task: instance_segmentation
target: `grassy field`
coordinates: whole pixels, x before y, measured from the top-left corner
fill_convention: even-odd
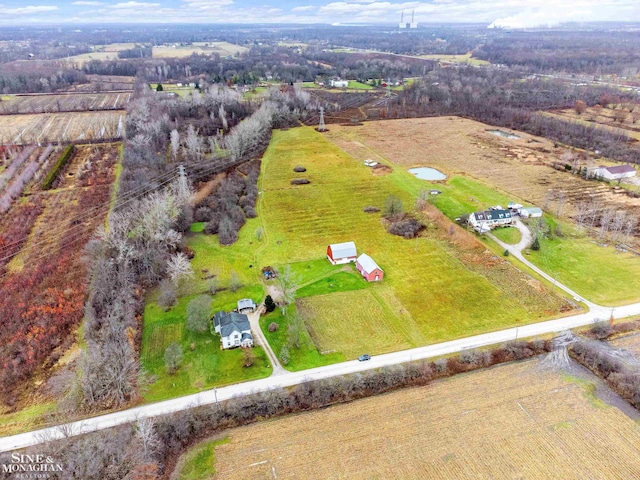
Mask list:
[[[363,208],[370,205],[381,207],[388,195],[398,195],[410,211],[424,182],[401,170],[385,176],[372,175],[370,170],[310,128],[298,128],[276,132],[262,162],[259,184],[258,218],[247,221],[234,246],[221,247],[216,237],[198,233],[203,225],[195,225],[187,243],[196,252],[192,264],[196,277],[180,288],[181,304],[169,313],[161,312],[150,295],[145,318],[143,353],[147,368],[160,375],[163,367],[161,353],[172,336],[179,338],[186,347],[191,340],[179,329],[187,298],[207,290],[212,275],[221,291],[214,296],[214,310],[232,308],[236,299],[249,296],[258,302],[272,282],[263,282],[259,270],[268,265],[282,269],[288,266],[297,288],[297,307],[308,327],[300,349],[290,348],[291,360],[287,368],[297,370],[353,358],[364,352],[374,354],[422,345],[543,319],[558,313],[567,304],[500,258],[486,255],[486,248],[469,234],[444,218],[423,220],[429,225],[424,236],[410,241],[388,234],[381,223],[381,215],[363,213]],[[327,244],[355,240],[359,252],[371,254],[386,272],[383,284],[368,284],[356,273],[353,265],[333,266],[326,261],[325,254]],[[460,177],[436,200],[447,205],[451,215],[484,201],[505,202],[505,197],[472,180]],[[277,355],[287,341],[288,319],[276,311],[261,319],[264,332]],[[292,168],[300,163],[308,169],[303,175],[312,182],[307,185],[291,185],[290,181],[298,176]],[[228,291],[232,274],[246,287],[235,293]],[[198,379],[203,386],[202,373],[183,379],[183,386]],[[280,325],[278,332],[268,332],[266,326],[274,321]],[[149,353],[153,334],[163,340]],[[211,357],[225,356],[206,347]],[[258,242],[255,232],[259,227],[264,233]],[[163,328],[167,334],[151,332]]]
[[[382,226],[379,214],[366,214],[361,210],[368,205],[382,206],[388,194],[398,195],[410,210],[418,193],[426,184],[401,170],[385,176],[373,176],[368,168],[328,142],[310,128],[298,128],[286,132],[276,131],[262,164],[260,214],[266,233],[264,244],[258,249],[262,264],[281,264],[324,258],[326,244],[354,240],[360,252],[368,252],[386,272],[384,286],[363,293],[363,298],[381,292],[369,307],[386,313],[382,320],[387,326],[386,339],[374,348],[368,348],[372,339],[357,335],[351,335],[348,358],[354,358],[356,352],[366,349],[373,353],[393,349],[388,339],[395,339],[397,348],[434,342],[503,327],[517,321],[526,322],[535,321],[548,315],[549,305],[545,308],[522,304],[516,295],[505,302],[505,290],[512,288],[504,284],[499,287],[482,272],[451,251],[437,229],[414,241],[389,235]],[[301,308],[318,342],[323,337],[320,318],[313,320],[314,312],[324,309],[322,316],[343,316],[343,322],[362,332],[371,331],[359,301],[356,308],[341,300],[345,295],[357,301],[358,293],[325,295],[301,299]],[[477,197],[484,195],[498,201],[505,199],[489,189],[483,189],[469,180],[459,179]],[[289,181],[296,176],[291,169],[299,163],[308,168],[304,175],[312,183],[302,186],[292,186]],[[440,197],[455,205],[471,201],[458,191],[460,199]],[[330,342],[323,342],[321,350],[334,350]],[[515,271],[509,267],[503,275],[508,276]]]
[[[563,237],[544,238],[540,239],[540,251],[530,251],[528,259],[561,282],[569,286],[588,300],[598,304],[611,305],[629,304],[640,300],[640,259],[633,254],[620,252],[612,246],[602,246],[595,240],[564,222],[560,222]],[[554,230],[558,222],[546,216],[547,220]]]
[[[352,80],[350,80],[349,83],[348,87],[349,89],[362,90],[370,90],[374,88],[374,87],[368,84],[367,84]]]
[[[289,370],[297,371],[321,366],[344,361],[345,357],[343,353],[332,351],[328,351],[321,353],[311,337],[307,329],[301,333],[302,335],[300,348],[289,348],[290,360],[288,364],[283,366]],[[275,311],[261,318],[260,322],[262,330],[269,343],[276,355],[280,355],[283,345],[287,345],[288,341],[287,335],[289,323],[289,316],[283,316],[280,309],[276,309]],[[274,332],[269,332],[268,327],[274,321],[278,326],[278,330]],[[293,314],[296,310],[296,306],[290,306],[287,311],[287,315]]]
[[[467,65],[483,66],[490,65],[490,62],[481,59],[473,58],[471,52],[464,55],[429,54],[419,56],[422,58],[438,61],[444,63],[469,64]]]
[[[163,92],[167,93],[170,92],[175,93],[179,96],[183,98],[188,97],[193,92],[195,88],[189,87],[188,85],[179,87],[175,84],[163,84]],[[150,88],[154,91],[156,90],[158,83],[150,83]]]
[[[640,474],[639,456],[640,426],[616,408],[592,400],[589,387],[541,367],[537,360],[500,366],[434,383],[425,387],[407,389],[321,410],[258,423],[226,432],[230,441],[215,447],[215,456],[220,459],[207,479],[293,478],[318,479],[335,478],[411,478],[486,479],[495,478],[530,479],[637,478]]]
[[[215,473],[215,464],[216,460],[214,451],[215,447],[226,444],[229,439],[224,439],[204,441],[191,448],[188,453],[181,458],[180,462],[176,467],[176,480],[205,480]]]
[[[349,358],[354,358],[363,353],[385,353],[410,348],[417,345],[428,343],[428,340],[395,297],[392,290],[387,285],[379,285],[378,288],[359,291],[336,293],[305,298],[298,302],[300,312],[306,320],[311,337],[320,352],[339,351]]]
[[[156,401],[242,381],[266,377],[271,374],[271,368],[263,349],[257,346],[253,350],[257,358],[252,367],[246,368],[242,366],[242,358],[243,354],[241,349],[221,350],[219,336],[206,332],[201,334],[190,332],[185,326],[187,304],[195,295],[181,296],[177,305],[167,312],[163,311],[158,305],[150,301],[145,307],[141,360],[142,365],[155,379],[144,396],[147,401]],[[234,292],[220,292],[212,297],[212,311],[229,310],[239,298],[256,296],[256,288],[247,287]],[[176,341],[182,346],[184,357],[183,364],[174,375],[167,374],[164,361],[164,352],[170,343]]]
[[[260,98],[264,95],[267,90],[267,87],[257,87],[244,93],[243,96],[244,99],[255,99]]]
[[[434,204],[451,219],[494,204],[504,205],[510,201],[538,205],[552,212],[556,209],[556,201],[548,199],[549,191],[565,191],[567,196],[566,212],[571,213],[574,204],[584,199],[597,198],[603,202],[603,206],[626,209],[629,213],[640,213],[640,200],[617,194],[601,182],[586,181],[574,175],[552,169],[548,164],[552,159],[561,157],[563,150],[554,148],[548,141],[523,134],[520,140],[503,139],[489,134],[486,125],[453,117],[390,121],[384,122],[385,136],[379,135],[381,122],[372,122],[356,127],[333,126],[327,136],[358,159],[370,158],[390,164],[395,170],[417,166],[429,166],[439,169],[450,177],[447,181],[439,184],[423,182],[424,188],[436,188],[444,192],[435,198]],[[532,261],[586,298],[598,303],[609,304],[630,303],[639,299],[640,258],[618,252],[612,247],[601,246],[592,239],[574,231],[568,222],[562,222],[562,228],[566,234],[564,238],[544,241],[540,252],[531,254]],[[404,189],[413,188],[396,176]]]
[[[45,423],[45,415],[52,413],[56,410],[56,402],[48,402],[46,403],[38,403],[13,413],[4,413],[5,408],[0,409],[0,436],[7,436],[15,434],[40,427]]]

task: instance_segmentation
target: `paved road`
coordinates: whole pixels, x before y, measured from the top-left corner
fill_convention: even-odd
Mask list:
[[[559,332],[593,323],[600,320],[607,320],[612,316],[617,319],[640,314],[640,303],[615,308],[600,306],[582,299],[591,309],[586,313],[567,317],[493,332],[408,350],[375,356],[368,362],[350,361],[298,372],[289,372],[278,368],[277,374],[264,379],[242,383],[156,403],[133,408],[75,422],[62,426],[47,428],[8,437],[0,438],[0,452],[36,445],[45,441],[107,428],[135,421],[139,418],[163,415],[191,408],[200,405],[206,405],[236,397],[291,386],[313,380],[319,380],[412,361],[426,359],[523,338]],[[578,294],[560,283],[524,258],[521,253],[527,242],[523,241],[516,245],[507,245],[488,234],[492,238],[530,268],[576,298],[580,298]],[[523,229],[523,238],[531,238],[528,229],[519,221],[518,228]]]
[[[350,361],[328,366],[297,372],[287,372],[283,374],[259,380],[232,385],[191,395],[95,417],[65,425],[64,428],[53,427],[8,437],[0,438],[0,452],[39,444],[46,440],[61,438],[66,435],[76,435],[135,421],[139,418],[157,416],[179,411],[201,405],[211,404],[232,398],[294,385],[312,380],[318,380],[418,360],[430,358],[522,338],[557,332],[590,324],[597,320],[608,319],[612,311],[609,307],[599,307],[596,311],[549,321],[512,328],[423,347],[377,356],[366,362]],[[640,303],[613,309],[614,318],[620,318],[640,314]]]

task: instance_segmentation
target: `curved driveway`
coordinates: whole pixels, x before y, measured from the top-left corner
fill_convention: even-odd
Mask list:
[[[577,294],[551,277],[522,257],[520,245],[507,245],[490,236],[517,258],[532,269],[570,294],[584,302],[592,309],[588,312],[559,319],[516,327],[422,347],[381,355],[373,356],[371,360],[363,362],[351,361],[297,372],[279,371],[277,375],[262,379],[210,390],[199,393],[90,418],[60,426],[47,428],[8,437],[0,438],[0,452],[36,445],[45,441],[86,433],[136,421],[140,418],[163,415],[240,396],[287,387],[313,380],[319,380],[412,361],[426,359],[523,338],[564,331],[569,329],[587,325],[610,317],[621,318],[640,314],[640,303],[614,308],[599,306],[581,299]]]

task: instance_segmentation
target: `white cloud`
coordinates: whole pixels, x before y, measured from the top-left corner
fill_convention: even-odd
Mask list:
[[[229,0],[187,0],[164,2],[157,0],[109,0],[71,0],[71,5],[100,7],[94,16],[82,15],[86,22],[191,23],[341,23],[392,24],[399,21],[402,11],[406,20],[415,11],[415,21],[422,24],[429,22],[449,23],[454,22],[476,22],[511,28],[555,24],[568,21],[640,21],[640,2],[636,0],[325,0],[324,5],[310,6],[311,0],[261,0],[261,6],[246,7],[248,2]],[[54,6],[9,7],[0,5],[0,24],[10,24],[18,16],[23,23],[45,21],[45,13],[59,9]],[[46,20],[71,23],[73,19],[60,7],[58,15],[51,14]]]
[[[3,5],[0,5],[0,14],[5,15],[30,15],[44,13],[53,11],[58,10],[58,6],[30,6],[14,8],[7,8]]]
[[[161,5],[158,3],[150,3],[142,2],[130,1],[128,2],[120,3],[108,5],[109,8],[120,9],[134,9],[143,8],[141,9],[158,7]]]

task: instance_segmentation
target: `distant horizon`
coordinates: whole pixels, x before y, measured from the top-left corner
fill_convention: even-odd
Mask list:
[[[22,0],[5,0],[0,6],[0,26],[59,26],[66,25],[151,24],[272,25],[276,24],[358,26],[392,25],[413,20],[419,24],[484,24],[511,29],[555,26],[569,22],[581,23],[602,22],[640,23],[640,3],[635,0],[577,0],[561,3],[556,0],[511,0],[507,2],[495,0],[429,0],[425,1],[329,0],[168,0],[130,1],[82,0],[33,0],[26,6]]]
[[[305,23],[285,22],[198,22],[191,21],[177,22],[167,22],[155,21],[151,22],[121,21],[112,21],[76,23],[49,23],[45,22],[39,23],[14,23],[10,25],[2,25],[3,28],[12,29],[41,28],[63,28],[68,30],[79,29],[83,27],[92,27],[97,28],[101,27],[134,26],[145,27],[154,26],[161,27],[174,26],[178,27],[193,26],[204,27],[209,26],[258,27],[311,27],[315,26],[334,27],[398,27],[398,23],[394,22],[360,23],[342,23],[336,22],[332,23],[322,22]],[[602,21],[567,21],[552,25],[538,25],[526,27],[495,26],[491,28],[507,30],[552,29],[576,26],[594,26],[601,25],[640,26],[640,20],[634,21],[606,20]],[[428,22],[418,22],[417,29],[436,26],[445,26],[449,25],[460,26],[464,25],[475,26],[490,25],[490,22],[470,21],[436,21]],[[416,29],[407,29],[408,33]]]

